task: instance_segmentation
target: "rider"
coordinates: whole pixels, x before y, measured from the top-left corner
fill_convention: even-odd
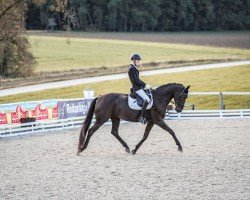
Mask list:
[[[135,91],[144,101],[143,105],[142,106],[140,117],[139,116],[138,121],[144,124],[146,124],[146,116],[145,114],[146,108],[150,102],[150,99],[143,89],[147,86],[146,85],[139,77],[139,72],[137,68],[141,63],[140,61],[141,59],[140,55],[136,53],[135,53],[131,55],[132,64],[131,62],[128,72],[128,73],[132,86],[133,91]]]

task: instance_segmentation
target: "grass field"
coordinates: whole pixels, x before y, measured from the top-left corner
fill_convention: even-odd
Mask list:
[[[157,62],[180,61],[185,60],[189,61],[201,59],[203,60],[212,59],[228,60],[231,59],[237,60],[246,59],[250,59],[250,50],[244,49],[223,48],[200,46],[151,42],[134,41],[102,39],[90,39],[78,37],[71,38],[63,37],[42,36],[30,35],[29,38],[31,42],[31,49],[37,61],[37,66],[36,70],[39,72],[44,71],[59,71],[84,68],[93,68],[122,66],[126,65],[130,62],[129,58],[132,52],[138,52],[142,55],[144,63]]]
[[[241,66],[219,69],[214,69],[179,73],[156,75],[148,77],[142,77],[143,80],[154,87],[173,82],[181,83],[185,85],[191,85],[190,92],[203,92],[210,91],[215,92],[246,91],[250,91],[250,64],[245,66]],[[128,79],[122,79],[120,80],[99,82],[94,84],[86,84],[77,86],[58,89],[54,89],[17,95],[8,96],[0,99],[0,103],[6,103],[26,101],[36,100],[70,98],[83,98],[83,90],[87,89],[91,89],[95,91],[95,96],[112,92],[129,93],[130,83]],[[219,105],[219,98],[214,96],[189,96],[187,103],[190,104],[195,104],[196,109],[218,109]],[[250,96],[234,96],[230,97],[226,96],[224,102],[227,109],[246,108],[250,108]]]

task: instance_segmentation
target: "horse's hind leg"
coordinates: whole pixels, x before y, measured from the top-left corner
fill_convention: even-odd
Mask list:
[[[163,129],[169,132],[172,136],[175,141],[177,146],[178,146],[178,150],[182,152],[182,147],[173,130],[167,126],[167,125],[163,120],[161,121],[157,123],[155,123]]]
[[[82,151],[87,148],[89,141],[91,137],[94,133],[95,132],[104,124],[102,123],[95,122],[95,123],[88,131],[87,137],[82,149]]]
[[[139,149],[142,144],[147,138],[151,130],[154,125],[154,123],[148,123],[145,130],[142,140],[137,144],[134,150],[133,149],[131,153],[134,154],[135,154],[138,149]]]
[[[111,132],[113,136],[114,135],[119,142],[125,147],[125,151],[129,153],[130,153],[130,150],[128,146],[124,140],[120,137],[118,131],[120,123],[120,119],[118,118],[113,118],[111,119],[112,123],[112,128]]]

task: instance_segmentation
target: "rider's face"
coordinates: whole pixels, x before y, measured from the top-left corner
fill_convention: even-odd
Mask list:
[[[137,66],[140,66],[142,64],[140,60],[134,60],[134,64]]]

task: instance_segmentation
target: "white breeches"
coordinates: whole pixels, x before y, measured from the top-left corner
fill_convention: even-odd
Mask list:
[[[139,89],[141,90],[135,91],[145,102],[145,100],[149,103],[150,103],[150,99],[147,95],[143,90],[144,89]]]

